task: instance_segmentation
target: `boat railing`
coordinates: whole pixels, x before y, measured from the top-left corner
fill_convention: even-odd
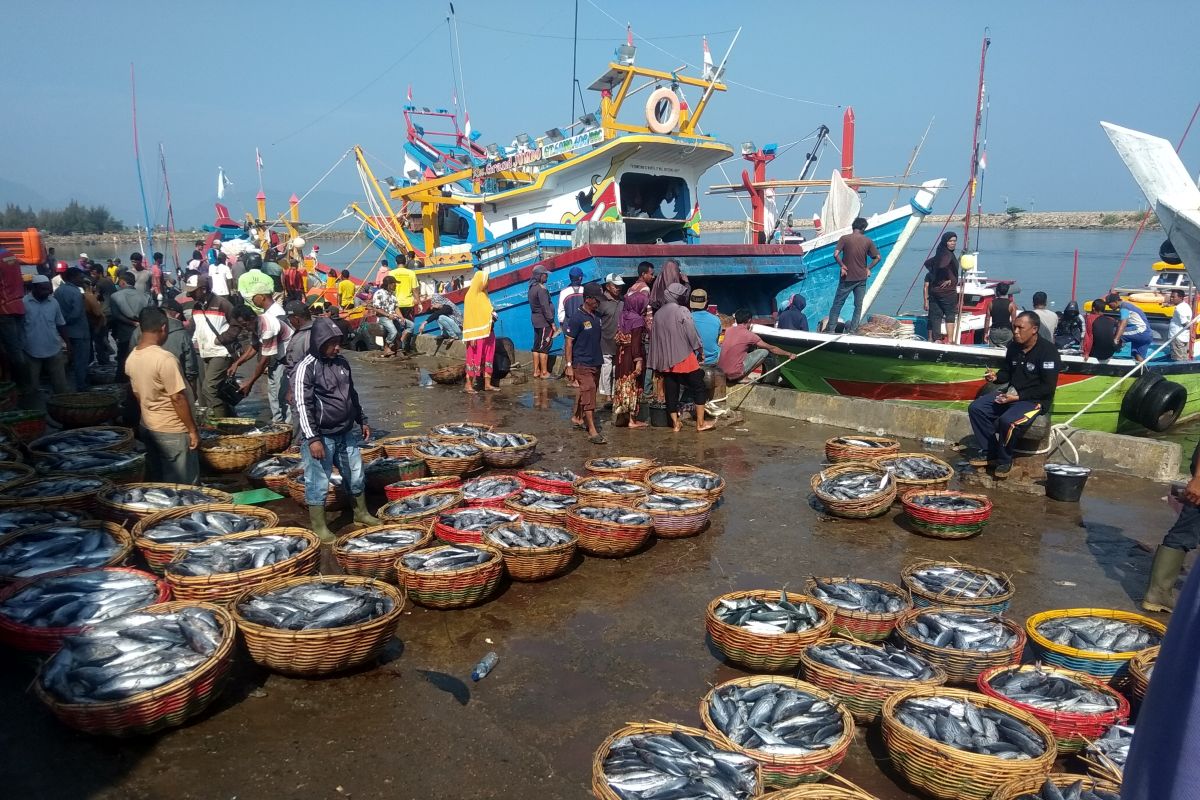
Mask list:
[[[571,248],[574,225],[557,223],[536,223],[516,230],[495,239],[477,244],[472,249],[475,262],[489,273],[516,268],[541,261],[567,251]]]

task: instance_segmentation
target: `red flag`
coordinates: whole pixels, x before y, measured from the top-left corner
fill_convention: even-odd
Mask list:
[[[412,87],[409,83],[407,93],[407,101],[411,103],[413,98]]]

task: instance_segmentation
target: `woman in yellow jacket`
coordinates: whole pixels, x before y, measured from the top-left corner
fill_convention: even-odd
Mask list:
[[[476,393],[475,380],[482,375],[485,391],[501,391],[492,382],[493,361],[496,345],[493,323],[496,317],[486,289],[488,278],[484,270],[477,268],[464,299],[463,338],[466,344],[466,393]]]

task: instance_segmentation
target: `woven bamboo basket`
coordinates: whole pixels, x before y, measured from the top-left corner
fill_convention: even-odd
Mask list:
[[[874,795],[870,795],[846,781],[846,785],[816,784],[804,784],[791,788],[771,793],[771,800],[879,800]]]
[[[510,468],[522,466],[533,459],[538,443],[537,438],[529,434],[520,434],[527,440],[526,444],[518,446],[496,447],[489,446],[477,441],[476,445],[482,449],[485,463],[490,467],[501,468]]]
[[[295,463],[288,466],[281,466],[278,471],[266,474],[260,477],[249,477],[250,482],[281,494],[287,494],[287,487],[288,473],[302,468],[302,462],[299,456],[285,456],[277,454],[270,458],[296,458]]]
[[[493,556],[489,561],[457,570],[441,572],[423,572],[408,568],[403,562],[403,556],[395,561],[398,583],[407,590],[409,597],[422,606],[440,609],[451,609],[468,607],[492,597],[498,587],[504,571],[504,562],[500,551],[486,545],[473,545],[477,549],[484,550]],[[423,554],[443,550],[446,546],[437,546],[413,552]]]
[[[906,649],[943,669],[946,673],[948,682],[975,686],[980,674],[992,668],[1010,666],[1020,663],[1026,640],[1026,635],[1019,624],[988,611],[977,611],[953,607],[932,607],[928,608],[915,608],[905,613],[897,623],[895,632],[898,642]],[[1007,649],[983,652],[936,646],[923,641],[907,631],[906,626],[920,614],[939,611],[976,615],[981,619],[992,617],[999,619],[1008,630],[1016,635],[1015,643]]]
[[[1036,718],[995,698],[969,691],[942,687],[913,689],[894,695],[885,702],[882,710],[883,736],[892,763],[911,784],[927,794],[942,800],[988,800],[999,786],[1014,780],[1041,779],[1048,774],[1056,758],[1056,748],[1052,733]],[[928,738],[902,724],[895,716],[895,707],[909,699],[921,699],[930,697],[942,697],[969,702],[1006,713],[1031,727],[1043,740],[1047,750],[1040,756],[1026,760],[1007,760],[994,756],[967,752]]]
[[[825,442],[825,451],[826,459],[833,464],[848,461],[872,461],[879,458],[898,454],[900,450],[900,444],[897,440],[887,437],[850,435],[844,436],[832,437]],[[872,447],[857,446],[845,443],[843,439],[849,439],[877,443],[882,446]]]
[[[16,463],[25,463],[25,457],[17,447],[11,444],[0,444],[0,461]],[[12,438],[7,441],[14,441]]]
[[[351,499],[344,480],[340,488],[330,479],[324,500],[324,507],[328,510],[340,510],[351,506]],[[294,502],[302,508],[307,507],[307,502],[305,497],[304,470],[300,469],[289,473],[286,485],[287,492]],[[340,475],[339,471],[334,467],[333,474]]]
[[[285,423],[261,423],[253,418],[216,418],[211,421],[210,429],[216,431],[223,442],[236,445],[245,445],[262,444],[268,455],[285,451],[290,447],[294,433],[293,428]],[[258,430],[257,434],[242,432],[246,427]]]
[[[174,598],[185,600],[199,600],[221,604],[229,603],[245,590],[250,590],[277,579],[316,574],[320,557],[320,539],[311,531],[297,527],[274,527],[260,530],[214,538],[198,544],[207,545],[218,541],[233,542],[268,535],[285,535],[302,539],[306,546],[300,553],[270,565],[236,572],[197,576],[188,576],[174,573],[171,564],[184,558],[188,549],[197,545],[182,548],[165,568],[164,575],[171,587]]]
[[[37,470],[25,464],[16,462],[0,462],[0,495],[9,488],[17,486],[30,480],[37,474]]]
[[[235,473],[244,471],[261,459],[266,453],[264,442],[257,442],[247,445],[229,443],[220,436],[215,443],[202,443],[199,448],[201,461],[209,471],[220,473]]]
[[[625,506],[631,506],[644,499],[650,492],[649,487],[642,483],[621,477],[597,476],[580,477],[574,484],[574,493],[579,503],[584,505],[599,504],[613,504]],[[638,486],[637,492],[619,493],[604,490],[599,488],[599,481],[612,481],[621,480]]]
[[[1125,675],[1129,662],[1139,652],[1103,653],[1083,650],[1068,646],[1055,644],[1037,631],[1037,626],[1049,620],[1074,617],[1098,617],[1132,623],[1157,634],[1161,640],[1166,630],[1165,625],[1142,615],[1113,609],[1074,608],[1040,612],[1028,618],[1026,628],[1036,656],[1052,665],[1082,672],[1110,681],[1115,677]]]
[[[398,513],[392,509],[392,501],[379,508],[375,515],[383,522],[399,525],[424,528],[432,530],[435,521],[439,514],[462,505],[462,492],[455,488],[443,488],[430,490],[418,494],[440,496],[447,497],[445,504],[431,509],[410,514]]]
[[[231,494],[219,490],[197,485],[155,482],[137,482],[117,485],[97,494],[95,504],[98,517],[121,524],[134,525],[142,519],[160,512],[154,509],[148,510],[139,508],[110,499],[110,493],[115,490],[122,490],[136,487],[145,490],[156,488],[179,490],[189,490],[199,492],[211,498],[210,502],[220,504],[232,504],[233,498]],[[180,510],[185,507],[190,511],[203,503],[169,510]]]
[[[954,474],[953,466],[942,460],[926,453],[896,453],[876,457],[871,459],[885,469],[891,469],[896,459],[908,457],[920,458],[931,462],[945,471],[945,477],[941,478],[918,479],[904,478],[893,472],[893,476],[896,482],[898,497],[902,497],[909,491],[915,489],[932,490],[947,489]]]
[[[940,561],[920,559],[902,568],[901,577],[902,586],[906,589],[915,608],[934,606],[949,606],[969,610],[984,610],[998,613],[1002,613],[1007,610],[1015,593],[1015,586],[1007,575],[988,569],[954,561]],[[997,579],[1007,590],[1000,595],[984,598],[970,598],[958,596],[952,589],[940,594],[927,591],[917,584],[911,577],[916,571],[927,568],[944,566],[965,569],[981,575],[989,575]]]
[[[1119,784],[1123,782],[1123,774],[1124,766],[1118,763],[1103,753],[1089,746],[1084,751],[1077,754],[1077,759],[1085,765],[1089,776],[1097,779]]]
[[[503,557],[506,571],[513,580],[525,582],[541,581],[559,576],[568,568],[576,553],[578,546],[578,537],[561,526],[554,526],[570,537],[570,541],[557,545],[546,547],[511,547],[491,536],[492,531],[508,527],[514,523],[504,523],[491,527],[486,531],[483,539],[484,543],[500,552]]]
[[[413,545],[375,552],[359,552],[345,550],[346,543],[356,538],[373,533],[401,529],[397,524],[383,524],[364,528],[357,528],[339,537],[333,545],[333,555],[344,572],[350,575],[374,578],[394,583],[396,579],[395,563],[397,559],[404,554],[429,547],[433,540],[432,531],[425,527],[403,528],[419,533],[420,537]]]
[[[452,488],[461,487],[462,479],[456,476],[429,476],[420,478],[412,478],[391,483],[384,487],[384,494],[389,501],[395,501],[411,495],[417,494],[435,489]]]
[[[521,493],[507,499],[504,504],[504,508],[514,511],[522,515],[523,519],[531,523],[537,523],[566,528],[568,508],[558,511],[534,508],[535,507],[521,503]],[[561,495],[565,498],[569,498],[568,505],[572,506],[577,503],[574,497],[569,495]]]
[[[837,498],[822,491],[819,487],[826,480],[847,473],[867,472],[880,477],[891,475],[886,470],[871,462],[844,461],[833,465],[812,476],[809,484],[814,494],[829,514],[839,517],[861,519],[879,516],[889,510],[896,496],[896,485],[894,480],[890,480],[878,493],[859,499],[846,500]]]
[[[85,520],[69,524],[79,527],[100,529],[118,544],[118,548],[109,558],[105,564],[93,568],[116,566],[124,564],[133,550],[133,539],[129,532],[117,524],[99,520]],[[0,536],[0,551],[27,535],[33,534],[48,528],[58,527],[67,523],[51,523],[53,524],[20,529]],[[15,576],[0,574],[0,587],[23,579]],[[70,566],[63,569],[40,574],[36,577],[45,577],[75,570],[76,566]]]
[[[99,494],[112,488],[113,484],[106,479],[96,476],[81,476],[64,473],[47,473],[10,485],[4,494],[0,494],[0,509],[37,509],[48,508],[58,510],[74,510],[89,512],[96,508]],[[61,479],[88,480],[88,488],[60,495],[46,495],[31,497],[22,497],[11,493],[17,489],[28,489],[41,481],[51,481]]]
[[[916,488],[904,493],[901,500],[909,526],[917,533],[935,538],[946,539],[963,539],[978,535],[987,524],[993,509],[991,501],[985,495],[946,490],[935,490]],[[957,497],[979,501],[983,505],[979,509],[964,511],[951,511],[932,509],[919,504],[915,500],[924,497]]]
[[[479,544],[484,543],[484,530],[465,530],[456,528],[445,521],[458,512],[470,511],[465,507],[442,512],[435,517],[432,529],[433,534],[438,540],[450,544]],[[507,515],[508,519],[496,524],[506,524],[519,523],[524,520],[519,513],[500,508],[491,510],[501,514]]]
[[[68,470],[73,474],[82,475],[92,475],[104,478],[115,484],[119,484],[144,481],[146,458],[145,453],[136,453],[132,451],[100,451],[106,456],[114,456],[109,464],[89,468]],[[62,466],[70,456],[39,456],[34,463],[39,471],[56,472],[68,471]]]
[[[464,494],[464,505],[471,507],[481,507],[504,508],[507,501],[520,495],[525,489],[523,482],[514,476],[496,475],[491,477],[511,479],[510,490],[502,495],[486,498],[470,497],[469,492],[476,479],[464,483],[460,488]]]
[[[535,469],[526,469],[518,472],[517,474],[528,488],[540,491],[562,494],[574,494],[574,481],[564,481],[550,478],[551,471]]]
[[[428,436],[392,436],[377,440],[377,444],[383,448],[386,457],[393,458],[413,459],[417,457],[413,448],[417,445],[428,442]]]
[[[387,486],[402,481],[425,477],[427,472],[426,464],[423,460],[408,458],[396,458],[386,455],[375,460],[369,465],[364,465],[364,477],[367,490],[377,493],[385,493]]]
[[[6,423],[0,422],[0,444],[15,447],[21,441],[12,428]]]
[[[27,439],[30,452],[36,455],[61,455],[65,453],[90,451],[96,449],[122,451],[129,449],[134,441],[134,435],[131,429],[122,427],[101,425],[58,432],[47,435],[40,435],[31,441]],[[46,447],[59,439],[72,436],[84,430],[97,430],[112,431],[119,434],[112,444],[98,448],[90,446],[67,451],[52,452]]]
[[[830,577],[818,579],[824,583],[831,584],[852,581],[856,583],[875,587],[894,595],[905,603],[905,608],[896,612],[875,613],[844,608],[832,603],[827,603],[834,612],[833,633],[842,633],[861,641],[869,642],[882,641],[890,635],[901,615],[912,607],[906,592],[894,584],[866,579]],[[808,578],[805,583],[806,592],[811,594],[816,586],[816,578]]]
[[[611,734],[603,741],[593,756],[592,767],[592,795],[599,800],[623,800],[623,797],[611,788],[604,774],[603,765],[614,743],[625,737],[639,735],[669,735],[676,731],[710,742],[716,749],[731,752],[737,752],[729,747],[728,740],[723,737],[716,737],[708,731],[676,724],[652,721],[643,723],[629,723]],[[748,798],[761,797],[764,787],[764,780],[760,764],[755,771],[755,790]]]
[[[841,670],[818,661],[809,655],[809,649],[823,643],[819,642],[806,648],[801,655],[800,660],[806,680],[833,693],[850,712],[857,723],[870,724],[876,722],[886,699],[899,692],[927,686],[940,686],[946,684],[947,676],[939,666],[926,661],[933,673],[931,677],[921,680],[903,680],[858,674],[847,670]],[[857,646],[873,648],[883,653],[883,648],[875,644],[852,640]],[[840,641],[840,638],[826,641]]]
[[[585,463],[584,467],[592,476],[610,478],[621,478],[635,482],[643,482],[649,472],[659,466],[659,462],[653,459],[637,457],[616,456],[629,463],[627,466],[613,467],[600,466],[599,462],[607,459],[594,459]]]
[[[568,511],[566,523],[568,530],[579,538],[580,548],[589,555],[612,558],[629,556],[640,550],[651,537],[653,528],[652,520],[648,515],[645,524],[624,524],[592,519],[579,515],[582,508],[612,508],[620,510],[629,510],[625,507],[610,503],[587,503],[582,500]]]
[[[37,696],[64,725],[88,734],[114,736],[145,735],[179,725],[203,711],[218,695],[223,687],[233,661],[237,630],[231,617],[225,609],[211,604],[192,602],[167,602],[141,609],[140,613],[159,614],[172,613],[187,608],[200,608],[212,613],[221,629],[221,641],[209,658],[178,678],[162,686],[120,700],[96,703],[69,703],[60,700],[44,689],[40,678],[34,682],[34,690]]]
[[[653,469],[648,472],[644,481],[654,493],[703,498],[715,504],[719,501],[726,487],[726,481],[718,474],[701,468],[689,465],[672,465]],[[659,485],[656,481],[673,474],[696,474],[717,480],[718,484],[714,489],[701,489],[671,488]]]
[[[1023,710],[1042,721],[1055,737],[1060,755],[1074,754],[1082,750],[1090,740],[1099,739],[1113,724],[1126,724],[1130,714],[1130,706],[1125,697],[1108,685],[1084,673],[1038,665],[1025,665],[1010,667],[998,667],[986,671],[977,678],[977,688],[983,693],[1001,700]],[[1089,689],[1111,697],[1116,703],[1116,708],[1111,711],[1094,714],[1050,711],[1011,699],[991,687],[991,680],[1001,674],[1014,671],[1031,672],[1035,670],[1073,680]]]
[[[82,631],[83,627],[35,627],[16,622],[0,613],[0,644],[28,652],[49,654],[58,651],[64,638]],[[103,568],[104,572],[140,576],[155,583],[157,594],[146,606],[164,602],[170,598],[170,589],[166,582],[151,574],[134,568],[116,566]],[[15,582],[0,590],[0,607],[4,604],[9,598],[41,580],[54,579],[83,572],[94,573],[98,570],[80,569],[57,573],[53,576],[42,576],[30,580]]]
[[[706,730],[729,749],[754,759],[761,767],[764,784],[767,789],[788,788],[799,784],[818,782],[837,770],[846,755],[854,737],[855,725],[853,717],[836,695],[823,688],[791,677],[771,676],[749,676],[732,679],[712,688],[700,702],[700,715]],[[748,688],[764,684],[774,684],[803,692],[832,704],[840,714],[843,725],[843,736],[831,747],[808,754],[795,756],[774,754],[759,750],[738,746],[717,727],[710,714],[710,702],[714,694],[727,687],[735,686]]]
[[[394,636],[397,623],[406,603],[404,592],[382,581],[367,577],[351,576],[294,576],[274,580],[249,588],[238,594],[231,605],[231,610],[248,652],[256,663],[275,672],[304,677],[315,677],[351,669],[373,660]],[[244,619],[238,608],[253,596],[309,583],[368,588],[381,592],[391,599],[394,607],[379,616],[361,623],[341,627],[294,631],[269,627]]]
[[[378,459],[385,456],[383,447],[377,443],[369,445],[365,444],[360,446],[360,456],[364,468]]]
[[[457,443],[469,443],[474,444],[474,439],[479,433],[490,432],[494,429],[492,425],[464,421],[460,422],[445,423],[434,427],[428,433],[428,439]],[[470,434],[461,434],[450,432],[450,428],[464,426],[473,428],[474,432]]]
[[[744,599],[774,601],[780,598],[781,590],[758,589],[732,592],[717,596],[707,606],[705,620],[707,632],[715,646],[728,661],[754,671],[767,672],[791,672],[800,664],[801,654],[809,646],[828,637],[832,631],[833,611],[823,602],[802,594],[783,592],[788,602],[795,604],[810,602],[822,616],[821,622],[809,630],[792,633],[760,634],[722,621],[715,613],[722,600],[734,601]]]
[[[78,428],[105,424],[117,416],[119,407],[118,398],[111,393],[103,392],[78,392],[74,393],[52,395],[47,401],[46,408],[48,416],[64,428]]]
[[[44,436],[47,428],[43,412],[28,410],[12,410],[0,412],[0,421],[12,434],[16,442],[30,443]]]
[[[465,379],[466,371],[465,363],[445,366],[433,371],[430,374],[431,379],[439,384],[448,385],[454,385],[461,382]]]
[[[1141,651],[1130,660],[1129,665],[1130,690],[1133,697],[1138,703],[1143,702],[1151,676],[1151,671],[1159,655],[1161,646],[1154,646]]]
[[[1121,786],[1108,780],[1071,773],[1054,773],[1041,777],[1032,777],[1012,780],[998,787],[991,796],[992,800],[1018,800],[1027,795],[1037,795],[1047,779],[1057,787],[1064,788],[1081,781],[1083,790],[1099,790],[1119,795]]]
[[[150,569],[156,573],[161,574],[165,567],[184,548],[190,544],[160,543],[145,537],[146,532],[163,522],[186,517],[197,511],[202,513],[219,512],[234,513],[259,519],[262,523],[261,529],[275,527],[279,520],[277,514],[268,509],[247,505],[236,505],[230,502],[205,504],[184,507],[155,512],[138,520],[131,530],[134,542]]]
[[[473,455],[458,457],[444,457],[433,455],[427,451],[428,445],[417,445],[414,449],[415,455],[425,461],[430,475],[434,476],[447,475],[460,477],[479,469],[483,464],[483,451],[471,443],[469,446],[475,451]]]
[[[703,503],[698,508],[661,509],[645,507],[648,496],[636,502],[632,507],[650,514],[653,521],[654,534],[659,538],[666,539],[684,538],[696,535],[703,531],[708,525],[714,501],[698,496],[674,495]]]

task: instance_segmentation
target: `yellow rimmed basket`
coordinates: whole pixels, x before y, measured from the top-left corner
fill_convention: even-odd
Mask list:
[[[1130,661],[1139,651],[1104,653],[1083,650],[1069,646],[1054,643],[1037,631],[1039,625],[1053,619],[1081,617],[1096,617],[1135,624],[1158,635],[1160,639],[1165,635],[1166,626],[1146,616],[1114,609],[1074,608],[1040,612],[1028,618],[1026,627],[1035,655],[1040,659],[1055,666],[1086,673],[1110,682],[1115,678],[1124,675]]]
[[[778,590],[759,589],[731,592],[717,596],[707,606],[705,619],[707,632],[714,645],[728,661],[754,671],[771,672],[793,671],[800,663],[802,653],[810,645],[827,638],[832,630],[834,614],[831,608],[823,602],[805,595]],[[778,601],[782,595],[793,605],[806,602],[812,604],[823,617],[814,628],[793,633],[761,634],[724,622],[717,616],[716,611],[722,601],[749,599],[764,601]]]

